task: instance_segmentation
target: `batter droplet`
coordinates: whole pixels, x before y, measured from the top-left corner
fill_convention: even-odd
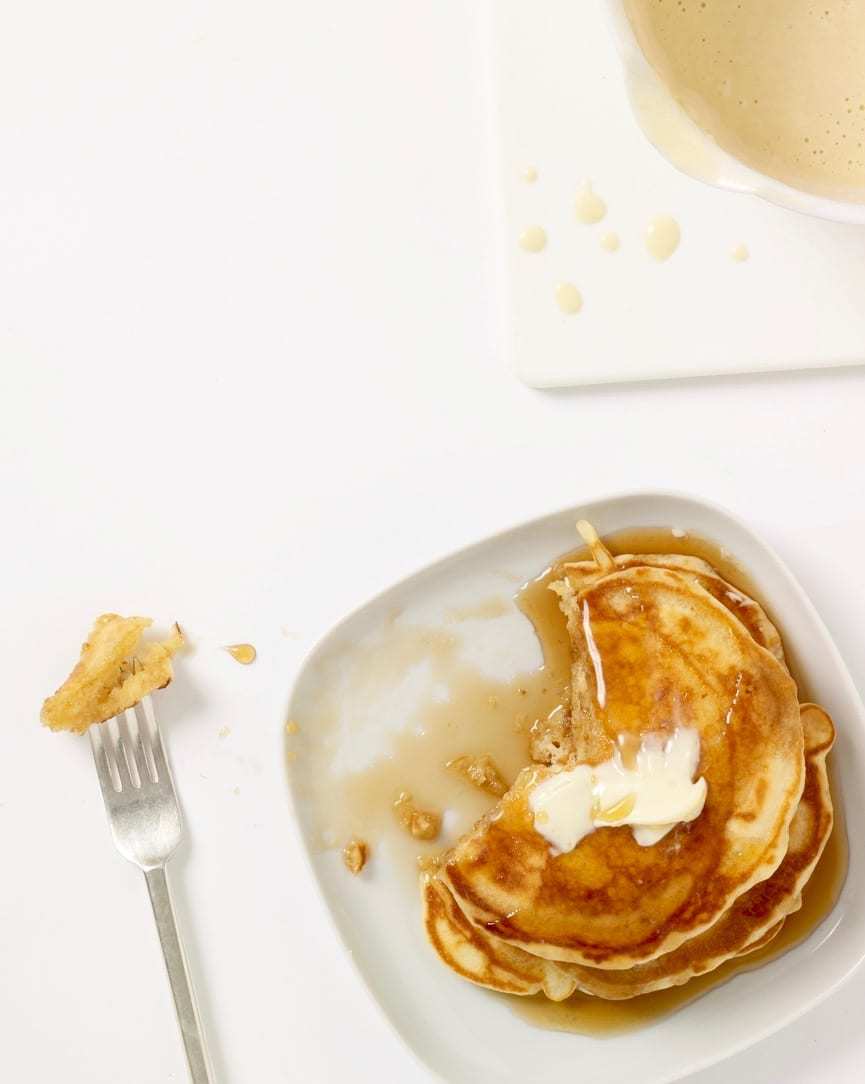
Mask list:
[[[662,262],[670,258],[678,247],[681,239],[681,232],[677,221],[668,215],[658,215],[651,220],[646,231],[646,246],[649,253],[656,261]]]
[[[571,315],[579,313],[582,307],[583,302],[582,295],[575,285],[571,283],[559,283],[555,289],[555,295],[557,304],[560,310],[566,314]]]
[[[588,225],[595,224],[601,221],[606,214],[607,208],[605,202],[592,189],[591,184],[587,182],[577,195],[575,202],[575,211],[577,219],[580,223]]]
[[[547,239],[546,233],[542,227],[535,225],[527,227],[523,230],[519,237],[519,243],[521,248],[525,251],[531,253],[538,253],[542,251],[546,245]]]

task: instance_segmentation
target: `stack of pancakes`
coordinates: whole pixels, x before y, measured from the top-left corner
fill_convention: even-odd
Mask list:
[[[835,737],[831,718],[815,704],[800,704],[777,631],[759,605],[722,579],[705,560],[684,556],[630,555],[613,558],[587,524],[580,525],[593,559],[559,566],[554,584],[568,625],[572,656],[569,711],[533,738],[532,761],[491,811],[444,856],[438,871],[423,878],[426,930],[441,959],[467,980],[503,992],[562,1000],[576,991],[619,1000],[676,985],[767,944],[801,903],[801,894],[831,833],[833,814],[825,760]],[[681,726],[695,728],[701,740],[699,770],[708,785],[705,807],[694,821],[678,824],[654,846],[640,846],[627,826],[597,828],[568,853],[558,854],[536,830],[527,796],[544,778],[580,763],[597,764],[651,733],[669,733]]]

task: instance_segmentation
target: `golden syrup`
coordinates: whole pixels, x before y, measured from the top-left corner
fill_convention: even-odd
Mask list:
[[[237,662],[247,666],[256,660],[257,654],[255,646],[246,643],[232,645],[226,646],[225,649]]]
[[[394,685],[418,664],[427,668],[432,692],[413,715],[412,724],[389,735],[385,751],[359,770],[337,773],[333,768],[335,754],[344,740],[337,713],[324,696],[315,713],[297,719],[301,730],[292,740],[303,754],[304,772],[295,779],[296,790],[308,800],[319,845],[325,849],[343,847],[352,836],[367,840],[375,852],[370,865],[376,865],[384,852],[412,898],[416,891],[418,859],[429,860],[465,833],[498,800],[449,768],[448,763],[461,756],[490,756],[508,786],[530,761],[529,738],[533,724],[562,709],[569,681],[569,651],[565,625],[552,592],[546,591],[542,577],[530,584],[516,602],[540,626],[539,635],[549,656],[546,664],[505,681],[493,680],[459,658],[458,637],[446,630],[401,626],[395,621],[370,651],[358,654],[356,697],[360,714],[365,710],[366,691]],[[408,791],[421,809],[447,814],[441,838],[429,842],[412,838],[395,820],[392,804]],[[451,622],[497,620],[502,613],[513,612],[514,600],[497,598],[449,615]]]
[[[493,597],[471,606],[455,608],[449,611],[447,616],[450,620],[459,622],[473,620],[487,620],[504,616],[510,611],[510,601],[501,597]]]
[[[640,747],[640,735],[632,731],[626,731],[618,735],[617,742],[622,763],[626,770],[634,770],[637,762],[637,757]]]

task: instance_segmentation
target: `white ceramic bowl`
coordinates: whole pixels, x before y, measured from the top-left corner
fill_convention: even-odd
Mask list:
[[[756,195],[772,203],[813,216],[840,222],[865,225],[865,204],[825,198],[796,189],[752,169],[719,147],[715,141],[697,125],[674,99],[647,60],[637,41],[621,0],[601,0],[616,40],[623,67],[629,99],[636,118],[647,137],[660,153],[682,172],[715,186]]]

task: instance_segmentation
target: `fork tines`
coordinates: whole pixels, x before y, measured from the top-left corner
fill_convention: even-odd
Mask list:
[[[119,793],[128,788],[140,789],[150,784],[157,784],[168,772],[161,738],[150,698],[146,695],[138,705],[101,724],[91,726],[89,732],[95,760],[103,785],[106,777],[115,793]]]

